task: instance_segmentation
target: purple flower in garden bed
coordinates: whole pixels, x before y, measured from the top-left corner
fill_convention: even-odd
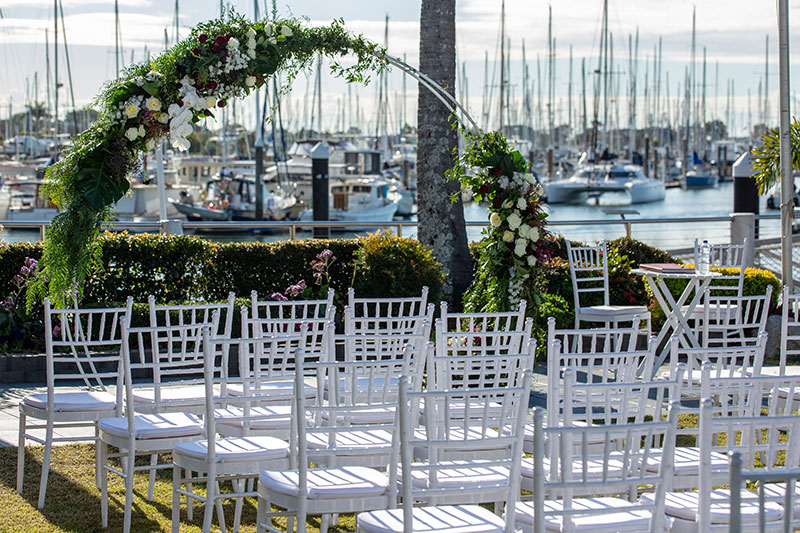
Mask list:
[[[7,296],[2,302],[2,307],[7,310],[13,310],[16,306],[14,299],[12,296]]]
[[[277,301],[287,301],[288,299],[287,297],[282,294],[278,292],[273,292],[269,297],[270,300]]]

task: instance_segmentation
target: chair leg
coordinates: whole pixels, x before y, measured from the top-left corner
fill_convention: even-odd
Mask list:
[[[330,526],[332,522],[332,515],[329,514],[325,514],[320,517],[320,524],[319,533],[327,533]]]
[[[17,484],[16,488],[18,493],[22,494],[24,475],[25,451],[26,436],[25,438],[26,428],[26,415],[20,412],[18,440],[17,467]]]
[[[187,521],[193,521],[193,502],[194,498],[187,496]],[[186,468],[185,472],[185,476],[187,480],[186,484],[186,488],[187,492],[192,492],[192,485],[191,481],[192,477],[192,471]]]
[[[48,420],[46,430],[44,453],[42,463],[42,469],[40,483],[38,503],[37,505],[38,509],[42,509],[44,507],[47,483],[48,479],[51,455],[54,428],[53,420]]]
[[[179,533],[180,519],[180,495],[178,491],[181,486],[181,473],[182,469],[178,465],[173,465],[173,483],[172,506],[172,513],[171,517],[172,521],[172,533]]]
[[[244,496],[236,497],[233,530],[234,533],[238,532],[240,525],[242,510],[243,510]],[[240,493],[245,492],[246,484],[248,480],[242,479],[238,480],[233,480],[232,482],[235,492]]]
[[[215,506],[217,514],[218,519],[218,523],[221,533],[226,533],[226,524],[224,514],[223,503],[221,498],[217,498],[215,501]],[[219,482],[215,483],[216,488],[215,495],[221,495],[221,490]]]
[[[98,452],[100,456],[101,467],[100,474],[101,508],[101,523],[103,528],[107,528],[108,524],[108,472],[105,467],[107,462],[107,446],[105,442],[99,440],[99,445]]]
[[[133,500],[134,494],[133,494],[135,459],[135,443],[130,441],[127,457],[124,459],[127,465],[127,469],[125,477],[125,499],[124,520],[123,533],[130,533]]]
[[[265,524],[266,524],[268,519],[267,514],[269,510],[271,510],[270,506],[269,501],[259,495],[257,498],[257,526],[256,533],[266,533],[267,531]]]
[[[210,533],[214,508],[216,487],[215,478],[215,469],[213,465],[209,469],[207,481],[206,496],[203,521],[203,533]]]
[[[96,422],[94,427],[95,433],[95,472],[96,488],[100,490],[100,472],[101,468],[100,455],[100,450],[101,444],[99,436],[99,427]]]
[[[158,463],[158,454],[151,454],[150,459],[150,464],[152,468],[149,470],[148,483],[147,500],[152,502],[154,495],[154,490],[156,474],[156,467]]]

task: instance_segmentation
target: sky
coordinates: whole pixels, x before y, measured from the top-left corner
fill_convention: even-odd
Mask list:
[[[697,86],[702,87],[702,56],[705,47],[707,59],[706,76],[707,116],[728,119],[727,93],[732,92],[731,120],[736,131],[759,121],[765,105],[758,97],[760,87],[769,86],[767,122],[777,123],[778,52],[776,3],[750,0],[703,0],[696,2]],[[581,95],[581,60],[586,60],[588,94],[591,108],[592,73],[597,61],[602,4],[601,0],[564,0],[550,4],[539,0],[506,0],[506,36],[510,43],[510,89],[514,113],[520,113],[522,94],[522,46],[524,41],[529,77],[528,89],[535,109],[539,82],[546,100],[545,59],[548,29],[548,11],[551,7],[556,55],[555,80],[557,123],[569,122],[569,50],[573,56],[572,96],[574,110]],[[609,27],[613,37],[614,67],[611,80],[619,86],[617,105],[620,123],[628,121],[627,94],[632,72],[628,42],[638,33],[637,100],[643,108],[646,86],[651,105],[656,88],[652,66],[655,46],[662,42],[661,113],[675,115],[682,86],[691,56],[692,2],[688,0],[609,0]],[[0,0],[0,116],[20,111],[29,99],[45,100],[46,61],[45,31],[48,35],[53,63],[53,0]],[[278,14],[305,18],[313,25],[329,23],[333,18],[344,18],[347,28],[383,43],[385,17],[389,17],[389,52],[417,65],[420,0],[278,0]],[[458,95],[478,120],[496,121],[496,112],[484,117],[484,104],[496,108],[498,80],[495,63],[499,48],[501,0],[457,0],[457,54],[466,82],[459,81]],[[86,105],[100,90],[105,81],[115,76],[113,0],[62,0],[76,105]],[[146,48],[152,55],[163,51],[165,27],[174,39],[174,0],[118,0],[124,64],[143,61]],[[338,120],[358,121],[342,82],[323,76],[323,127],[335,127]],[[405,107],[406,121],[413,121],[417,87],[410,80],[404,94],[401,74],[390,74],[390,116],[399,124]],[[181,36],[187,35],[192,25],[219,15],[219,0],[183,0],[179,3]],[[284,104],[288,120],[300,125],[308,121],[307,80],[301,75]],[[353,88],[365,128],[374,128],[377,86]],[[59,52],[60,101],[64,106],[68,98],[63,45]],[[252,0],[232,0],[224,3],[252,18],[255,9]],[[239,119],[247,125],[255,122],[251,101],[239,103]],[[791,51],[800,50],[798,24],[791,25]],[[800,17],[800,0],[791,0],[790,22]],[[765,84],[765,50],[769,36],[769,75]],[[800,52],[792,59],[793,73],[800,64]],[[268,2],[258,0],[262,15]],[[799,88],[800,78],[796,75],[792,85]],[[488,58],[488,82],[485,75],[485,58]],[[643,109],[638,110],[639,121],[644,120]],[[59,41],[64,43],[59,20]],[[492,99],[483,96],[492,90]]]

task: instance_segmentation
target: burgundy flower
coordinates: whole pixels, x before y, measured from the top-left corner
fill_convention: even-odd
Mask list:
[[[176,102],[179,107],[183,107],[184,103],[182,99],[180,99]]]
[[[207,41],[208,37],[206,34],[203,33],[198,36],[198,40],[202,43],[204,43]]]
[[[227,44],[229,40],[230,40],[232,36],[230,35],[226,35],[225,34],[224,39],[225,44]]]
[[[492,202],[494,208],[498,209],[500,208],[502,204],[502,200],[498,197],[495,197]]]
[[[225,44],[227,42],[225,36],[220,35],[215,38],[215,40],[216,44],[221,46]]]
[[[195,46],[192,50],[193,55],[199,56],[201,53],[201,52],[200,48],[196,47]]]
[[[498,175],[502,174],[502,169],[499,167],[495,167],[497,168],[492,169],[490,173],[495,176],[500,176]]]
[[[213,44],[211,48],[214,53],[219,53],[221,50],[222,49],[220,45],[218,44]]]
[[[209,81],[206,86],[209,90],[213,90],[217,88],[218,86],[217,82],[213,81]]]
[[[218,107],[223,108],[221,107],[225,107],[226,103],[225,100],[222,99],[218,101]]]
[[[204,89],[205,86],[204,85],[202,82],[199,82],[195,84],[195,86],[196,90],[200,91]]]
[[[485,183],[480,186],[479,191],[482,195],[484,195],[488,192],[489,186],[488,188],[488,184]]]

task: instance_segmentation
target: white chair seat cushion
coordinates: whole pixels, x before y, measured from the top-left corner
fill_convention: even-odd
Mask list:
[[[726,305],[711,305],[708,310],[710,318],[715,319],[719,317],[717,316],[726,317],[730,314],[737,314],[739,306],[735,304],[728,304]],[[696,315],[704,316],[705,312],[705,304],[701,303],[693,309],[693,318],[698,318]],[[681,306],[681,313],[685,316],[688,310],[688,306]]]
[[[286,458],[289,454],[289,444],[280,439],[267,436],[250,436],[215,440],[215,453],[217,462],[228,462],[259,461]],[[200,440],[176,444],[173,449],[173,453],[187,456],[195,459],[204,460],[208,458],[208,440]]]
[[[365,430],[341,431],[336,433],[335,444],[336,448],[350,449],[356,451],[382,453],[391,448],[392,444],[392,433],[386,430]],[[307,435],[307,446],[309,450],[320,450],[330,448],[327,434],[316,432]]]
[[[374,469],[365,467],[352,466],[350,467],[320,468],[308,470],[307,481],[307,498],[314,499],[359,498],[377,496],[387,493],[389,486],[389,481],[386,475]],[[259,480],[260,484],[268,489],[278,493],[293,496],[299,496],[299,474],[297,470],[273,471],[267,471],[260,473]]]
[[[266,381],[260,381],[258,390],[249,389],[249,394],[254,395],[266,395],[269,399],[282,400],[289,400],[294,398],[293,392],[294,382],[291,378],[286,380]],[[242,396],[243,386],[240,384],[229,384],[226,389],[227,393],[233,396]],[[315,387],[308,384],[304,384],[305,398],[315,398],[317,390]]]
[[[266,418],[248,420],[251,429],[256,430],[285,429],[289,429],[291,425],[291,413],[292,407],[288,405],[278,405],[274,406],[262,406],[250,408],[249,417],[262,416]],[[219,425],[225,425],[240,428],[244,426],[244,421],[240,420],[225,421],[225,417],[243,417],[243,409],[233,407],[224,409],[215,409],[215,415],[218,419],[216,423]]]
[[[782,503],[786,490],[786,483],[763,483],[765,498],[768,500],[772,499]],[[795,484],[795,489],[792,498],[793,515],[796,516],[800,511],[800,484]],[[754,498],[757,498],[757,495],[751,493]]]
[[[75,392],[56,392],[54,395],[54,407],[55,411],[71,412],[74,411],[96,411],[111,410],[115,408],[116,404],[116,400],[115,396],[109,393],[101,391],[77,391]],[[43,410],[47,409],[47,393],[27,395],[23,400],[24,404],[33,408]]]
[[[497,430],[490,428],[488,428],[483,432],[480,427],[470,427],[467,431],[466,440],[479,439],[488,437],[497,438]],[[449,432],[449,438],[452,440],[465,440],[463,428],[452,428]],[[414,430],[414,439],[425,440],[426,438],[426,432],[425,428],[418,428]]]
[[[618,316],[631,316],[637,314],[647,315],[650,313],[645,306],[627,306],[605,305],[600,305],[598,306],[593,306],[581,307],[579,313],[582,315],[599,315],[611,317]]]
[[[187,437],[201,434],[203,429],[202,421],[197,417],[186,413],[175,412],[177,413],[168,413],[135,415],[134,420],[134,431],[136,439],[154,439]],[[127,417],[103,418],[98,423],[99,429],[115,436],[125,438],[129,436]]]
[[[624,461],[612,457],[615,455],[622,457],[621,452],[612,452],[607,461],[601,458],[595,459],[589,458],[586,465],[586,479],[603,479],[604,471],[608,479],[620,479],[624,466]],[[533,457],[523,457],[521,464],[521,473],[523,477],[529,478],[533,478]],[[580,479],[584,479],[583,469],[584,467],[583,461],[579,459],[575,459],[572,463],[572,474],[574,478]],[[544,473],[550,472],[550,459],[545,457],[543,460]]]
[[[442,488],[473,487],[501,485],[507,484],[509,475],[509,468],[497,466],[480,466],[481,461],[438,461],[443,468],[436,470],[437,485]],[[412,470],[412,481],[414,486],[418,488],[427,488],[430,481],[429,472],[423,469],[418,470]],[[398,473],[398,480],[402,479],[402,475]]]
[[[620,498],[608,497],[598,497],[594,498],[573,498],[570,508],[574,510],[594,510],[599,512],[587,514],[571,514],[572,520],[576,531],[599,532],[638,532],[650,530],[651,511],[644,509],[639,510],[634,508],[635,504]],[[533,526],[533,502],[516,502],[515,507],[515,522],[518,527],[524,524]],[[563,523],[563,515],[545,516],[545,529],[552,531],[561,531]],[[545,513],[563,511],[563,502],[559,500],[545,500],[544,505]],[[621,509],[617,512],[606,510],[615,508]]]
[[[347,416],[337,416],[340,423],[348,422],[355,425],[380,424],[386,424],[394,422],[395,418],[395,409],[387,407],[377,407],[369,409],[355,410],[351,411]],[[331,414],[327,411],[323,411],[321,418],[324,420],[329,420]]]
[[[699,505],[699,493],[695,491],[688,491],[684,492],[667,492],[665,499],[665,513],[669,516],[692,522],[696,521]],[[730,517],[730,491],[726,489],[711,490],[711,522],[715,524],[728,524]],[[756,495],[742,488],[741,518],[743,523],[753,523],[758,521],[759,507]],[[778,520],[783,516],[783,508],[776,503],[767,501],[765,505],[765,515],[768,522]],[[641,501],[653,502],[652,493],[642,494]]]
[[[178,386],[162,386],[159,391],[160,395],[160,402],[183,403],[191,403],[202,404],[205,400],[205,386],[201,384],[196,385]],[[135,403],[155,403],[155,389],[149,388],[138,389],[134,388],[132,394]]]
[[[455,506],[417,507],[413,508],[413,532],[418,533],[500,533],[504,531],[505,524],[503,519],[486,509],[476,505],[457,505]],[[403,533],[403,509],[397,509],[383,510],[357,514],[357,530],[367,533]]]
[[[700,451],[699,447],[675,447],[674,460],[674,475],[683,476],[699,475]],[[719,452],[711,452],[711,466],[713,470],[727,470],[729,463],[727,456]],[[661,449],[652,449],[650,455],[646,470],[650,472],[658,472],[661,461]]]
[[[497,402],[489,402],[488,408],[485,401],[478,400],[474,400],[469,403],[469,419],[498,418],[503,414],[503,406]],[[453,401],[449,405],[449,415],[453,419],[464,419],[466,412],[466,402]],[[424,416],[425,412],[424,405],[420,410],[420,415]]]

